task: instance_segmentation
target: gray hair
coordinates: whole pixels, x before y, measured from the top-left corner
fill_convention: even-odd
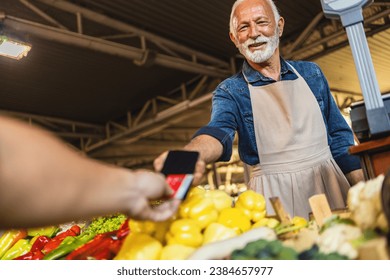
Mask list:
[[[238,5],[247,0],[236,0],[232,7],[230,18],[229,29],[230,27],[230,33],[232,33],[235,38],[236,36],[236,28],[234,27],[237,27],[237,19],[234,15],[236,9]],[[277,24],[280,18],[280,14],[273,0],[264,0],[267,1],[269,3],[272,9],[275,19],[276,24]]]

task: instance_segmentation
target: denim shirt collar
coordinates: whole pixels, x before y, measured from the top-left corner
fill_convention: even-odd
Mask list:
[[[263,82],[270,82],[274,81],[272,78],[266,77],[259,72],[253,69],[246,60],[245,60],[243,64],[242,71],[245,76],[247,80],[250,84],[255,83],[260,81]],[[294,72],[290,65],[281,57],[280,56],[281,66],[281,75],[283,80],[283,76],[289,72],[294,73]]]

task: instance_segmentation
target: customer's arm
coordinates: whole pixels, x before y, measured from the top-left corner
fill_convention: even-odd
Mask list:
[[[156,199],[169,194],[169,189],[163,177],[150,171],[134,171],[105,164],[88,158],[77,153],[46,131],[5,117],[0,117],[0,228],[11,227],[26,227],[59,223],[101,215],[121,212],[140,219],[153,219],[160,220],[168,218],[176,209],[176,205],[164,205],[162,211],[150,208],[148,199]]]

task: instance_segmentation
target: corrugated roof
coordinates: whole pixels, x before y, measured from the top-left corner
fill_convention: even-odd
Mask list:
[[[359,81],[352,55],[351,48],[348,46],[314,61],[321,66],[321,67],[330,83],[331,88],[342,90],[346,92],[349,92],[361,94],[361,90]],[[380,90],[383,93],[390,92],[390,88],[389,69],[388,65],[390,54],[390,29],[388,29],[371,37],[368,40],[369,47]],[[362,97],[357,96],[358,101]]]

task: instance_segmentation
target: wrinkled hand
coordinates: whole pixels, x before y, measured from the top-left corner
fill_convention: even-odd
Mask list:
[[[140,220],[145,220],[162,221],[168,219],[177,211],[180,201],[173,199],[168,199],[171,194],[172,196],[172,191],[166,182],[163,175],[151,171],[143,170],[138,170],[133,172],[132,190],[133,194],[132,195],[133,199],[131,199],[129,209],[129,217]],[[167,199],[167,201],[156,207],[152,207],[150,204],[150,200],[156,200],[158,199]]]
[[[195,166],[193,184],[196,185],[200,183],[203,176],[205,172],[205,169],[206,165],[204,161],[199,158]],[[166,158],[168,154],[168,151],[167,151],[163,153],[154,160],[154,167],[155,171],[160,172],[162,169]]]

